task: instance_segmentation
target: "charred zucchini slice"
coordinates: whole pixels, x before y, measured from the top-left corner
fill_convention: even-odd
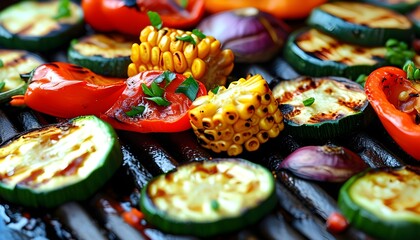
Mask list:
[[[35,54],[28,52],[24,50],[16,50],[0,49],[0,59],[1,63],[0,70],[0,102],[6,102],[10,100],[12,96],[25,93],[27,87],[27,83],[21,78],[20,74],[25,74],[30,73],[33,69],[37,67],[45,61],[39,56]]]
[[[420,173],[418,168],[403,167],[401,168],[390,168],[370,169],[351,178],[343,185],[339,192],[338,205],[342,212],[352,225],[379,239],[389,240],[396,239],[415,240],[420,236]]]
[[[328,76],[339,76],[349,78],[354,80],[362,74],[368,75],[372,71],[385,63],[386,47],[381,47],[369,48],[345,43],[337,40],[313,28],[302,28],[292,33],[289,37],[284,50],[284,58],[295,70],[301,74],[315,77]]]
[[[256,222],[273,209],[276,204],[275,189],[275,181],[272,173],[263,167],[243,159],[231,159],[216,159],[199,162],[195,162],[180,166],[173,171],[156,177],[149,182],[142,190],[140,205],[147,221],[160,229],[170,233],[192,235],[203,237],[208,237],[234,231]]]
[[[390,9],[404,14],[410,12],[420,4],[420,0],[363,0],[363,2],[388,8]]]
[[[121,149],[115,132],[111,126],[94,116],[82,116],[68,121],[43,127],[39,129],[35,129],[14,138],[0,147],[0,196],[9,201],[18,204],[31,207],[54,207],[65,202],[75,200],[84,200],[96,191],[111,177],[121,164],[122,160]]]
[[[68,9],[69,16],[58,16],[60,5],[58,0],[50,0],[48,1],[20,1],[4,9],[0,13],[0,45],[7,48],[23,49],[28,51],[41,52],[52,50],[57,48],[66,44],[72,39],[82,35],[85,31],[83,17],[83,12],[79,4],[69,1]]]
[[[369,103],[366,95],[362,86],[355,82],[345,78],[333,77],[311,78],[313,77],[299,77],[295,79],[280,81],[273,89],[273,95],[278,101],[280,110],[282,111],[286,125],[285,130],[296,136],[303,138],[324,139],[337,137],[347,135],[364,127],[369,123],[372,115]]]
[[[388,39],[395,39],[409,43],[414,37],[414,32],[413,25],[409,19],[405,16],[389,9],[369,4],[352,2],[337,1],[326,3],[314,9],[311,13],[307,20],[308,24],[313,27],[341,41],[353,44],[372,47],[377,46],[384,46]]]
[[[92,35],[86,36],[72,42],[68,51],[68,61],[74,64],[85,67],[98,74],[114,77],[128,78],[127,72],[128,66],[131,62],[130,58],[131,52],[131,47],[135,40],[128,36],[116,34],[94,34]]]

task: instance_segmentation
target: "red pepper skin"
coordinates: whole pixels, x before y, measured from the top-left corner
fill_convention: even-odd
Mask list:
[[[185,9],[180,6],[176,6],[175,3],[169,4],[170,1],[160,0],[147,1],[141,0],[137,0],[137,6],[127,6],[123,0],[82,0],[81,5],[84,12],[85,20],[92,28],[98,31],[116,31],[127,34],[138,36],[143,28],[151,24],[147,14],[148,10],[153,11],[159,14],[165,27],[181,29],[187,29],[197,25],[205,13],[204,0],[189,0]]]
[[[178,87],[186,78],[183,74],[176,74],[176,77],[165,89],[164,97],[171,103],[169,106],[159,106],[154,102],[147,99],[140,84],[145,83],[148,87],[155,79],[165,71],[155,70],[145,71],[127,79],[127,87],[112,107],[106,112],[99,117],[111,124],[116,129],[145,133],[150,132],[178,132],[187,130],[191,128],[188,115],[188,111],[192,105],[192,101],[184,94],[175,92]],[[131,117],[127,116],[126,112],[130,111],[134,107],[140,105],[147,106],[143,115]],[[197,97],[207,94],[206,86],[197,80],[199,87]],[[159,84],[163,88],[165,81]]]
[[[368,99],[383,125],[389,134],[400,147],[407,153],[417,160],[420,160],[420,152],[419,148],[420,138],[420,126],[415,123],[412,115],[401,111],[392,103],[395,102],[395,97],[398,96],[399,90],[405,88],[402,85],[406,84],[406,73],[401,69],[394,67],[382,67],[372,72],[368,77],[365,84],[365,90]]]
[[[104,77],[91,72],[89,69],[63,62],[54,62],[41,65],[33,71],[27,90],[24,97],[24,101],[27,106],[37,111],[60,118],[71,118],[83,115],[98,115],[110,108],[126,87],[125,79]]]

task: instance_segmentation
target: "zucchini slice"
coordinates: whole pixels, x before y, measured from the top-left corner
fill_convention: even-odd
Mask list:
[[[0,58],[2,65],[0,68],[0,103],[9,101],[12,96],[25,93],[27,87],[27,83],[21,78],[20,74],[26,74],[31,72],[35,68],[45,62],[41,57],[37,55],[24,50],[16,50],[0,49]]]
[[[412,240],[417,239],[420,235],[420,170],[417,168],[404,167],[400,168],[387,168],[371,169],[350,178],[341,188],[339,192],[338,205],[343,214],[349,221],[351,225],[379,239],[390,240],[397,239]]]
[[[419,5],[419,0],[363,0],[363,2],[388,8],[395,11],[403,14],[407,13],[411,11]]]
[[[111,126],[95,116],[81,116],[62,123],[55,124],[32,130],[16,137],[0,147],[0,196],[9,201],[18,204],[31,207],[54,207],[68,201],[85,199],[95,192],[111,177],[121,164],[122,160],[122,152],[115,132]]]
[[[308,24],[313,27],[341,41],[353,44],[372,47],[377,46],[384,46],[388,39],[395,39],[409,43],[414,37],[414,32],[413,25],[409,19],[405,16],[389,9],[369,4],[362,3],[338,1],[326,3],[314,9],[311,13],[307,20]]]
[[[345,43],[337,40],[313,28],[302,28],[292,33],[288,38],[284,52],[284,58],[295,70],[301,74],[315,77],[328,76],[339,76],[349,78],[354,80],[362,74],[368,75],[373,70],[385,64],[386,47],[379,47],[369,48]]]
[[[280,110],[282,111],[286,125],[285,130],[298,137],[305,138],[323,139],[336,137],[349,134],[366,126],[370,121],[372,115],[369,103],[366,95],[362,86],[355,82],[345,78],[333,77],[314,78],[310,77],[299,77],[295,79],[281,81],[273,87],[273,95],[278,101]]]
[[[156,177],[149,182],[142,190],[140,201],[140,206],[146,220],[167,233],[192,235],[202,237],[208,237],[234,231],[255,223],[272,210],[276,206],[275,183],[273,175],[269,170],[259,165],[246,160],[229,158],[223,159],[222,158],[199,162],[195,162],[180,166],[173,171]]]
[[[98,74],[114,77],[128,78],[127,72],[128,66],[131,62],[130,56],[131,54],[131,46],[136,41],[129,36],[115,34],[95,34],[86,36],[72,42],[68,51],[68,62],[85,67]]]
[[[83,35],[85,31],[82,8],[77,4],[71,1],[69,7],[70,16],[65,16],[56,18],[59,10],[59,0],[50,0],[48,1],[20,1],[4,9],[0,13],[0,45],[7,48],[23,49],[28,51],[41,52],[52,50],[57,48],[66,44],[72,39],[77,37]]]

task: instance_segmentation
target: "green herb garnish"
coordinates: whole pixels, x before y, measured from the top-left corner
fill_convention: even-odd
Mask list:
[[[209,91],[213,92],[211,93],[217,94],[218,91],[220,87],[221,86],[217,86]]]
[[[166,86],[172,81],[176,78],[176,74],[170,71],[167,70],[165,71],[156,78],[155,77],[154,82],[159,83],[163,82],[165,79],[166,83]]]
[[[179,85],[175,92],[178,93],[182,93],[188,97],[191,101],[194,101],[197,95],[199,88],[199,86],[196,80],[191,76],[190,76]]]
[[[148,11],[147,14],[151,23],[151,25],[157,29],[161,29],[163,25],[162,21],[159,14],[156,12],[152,11]]]
[[[211,199],[210,205],[211,203],[211,208],[215,211],[217,211],[220,207],[220,205],[218,201],[213,199],[212,201]]]
[[[357,79],[356,78],[355,82],[360,84],[360,85],[364,87],[365,85],[365,84],[367,77],[365,74],[360,74],[362,75],[359,75]]]
[[[186,8],[188,5],[188,0],[182,0],[180,1],[180,5],[182,8]]]
[[[202,39],[206,38],[206,35],[202,33],[199,29],[194,29],[193,28],[192,33],[198,37],[198,38]]]
[[[406,62],[413,59],[415,55],[415,51],[413,50],[408,47],[407,43],[393,39],[389,39],[386,43],[385,45],[386,49],[385,60],[390,64],[398,67],[402,67]]]
[[[0,82],[0,92],[5,86],[5,82]]]
[[[414,62],[412,61],[407,61],[404,65],[402,69],[407,73],[407,79],[410,80],[420,80],[420,69],[416,68]]]
[[[186,35],[182,36],[176,36],[176,39],[183,41],[193,43],[191,44],[196,45],[196,41],[194,39],[191,35]]]
[[[71,16],[70,5],[70,0],[60,0],[58,4],[58,9],[57,13],[54,17],[54,19],[58,20],[58,19]]]
[[[304,106],[310,106],[314,103],[315,99],[316,98],[311,97],[309,98],[304,100],[303,102]]]
[[[163,96],[165,90],[158,85],[154,80],[149,88],[147,85],[143,83],[141,85],[143,91],[148,97],[145,98],[154,102],[160,106],[166,106],[170,105],[170,102],[166,100]]]
[[[141,106],[137,106],[131,107],[133,108],[129,111],[125,112],[127,116],[131,117],[135,117],[134,116],[143,114],[144,110],[145,110],[145,106],[139,105]]]

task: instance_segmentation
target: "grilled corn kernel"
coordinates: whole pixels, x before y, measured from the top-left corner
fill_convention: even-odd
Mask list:
[[[240,154],[244,151],[254,151],[271,138],[277,137],[284,128],[283,116],[278,107],[277,101],[272,95],[271,89],[261,75],[250,76],[246,79],[242,78],[229,84],[228,88],[220,87],[217,93],[209,92],[208,95],[197,98],[193,103],[192,107],[189,111],[190,123],[202,146],[215,152],[227,152],[228,155],[233,156]]]
[[[191,32],[174,29],[166,28],[158,30],[152,26],[148,26],[141,31],[139,38],[141,43],[133,45],[132,49],[131,58],[132,62],[127,71],[129,77],[133,76],[146,69],[153,69],[168,70],[183,74],[186,76],[192,76],[196,79],[204,83],[208,90],[212,89],[217,86],[225,86],[227,78],[233,70],[234,62],[234,53],[229,49],[221,50],[221,43],[213,37],[207,36],[203,39],[201,39]],[[176,39],[183,36],[190,36],[196,43]],[[148,64],[152,64],[151,68]]]

